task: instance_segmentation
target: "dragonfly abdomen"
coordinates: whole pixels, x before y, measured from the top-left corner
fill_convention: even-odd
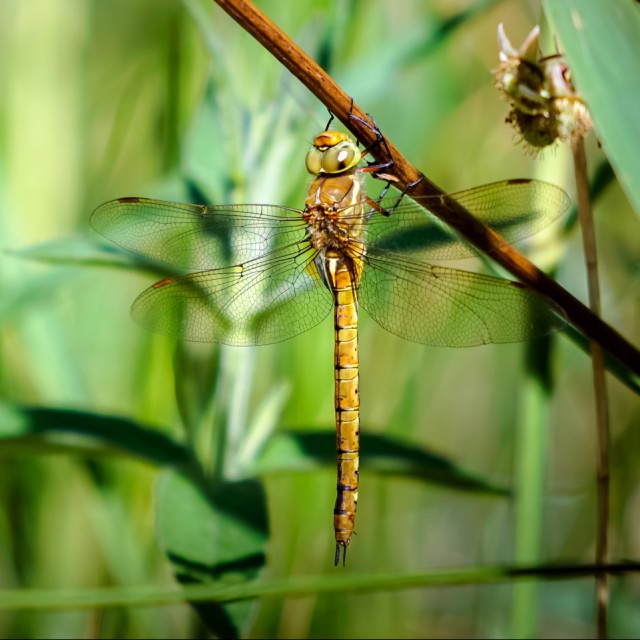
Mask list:
[[[357,289],[360,277],[360,271],[354,260],[327,250],[325,273],[334,298],[335,338],[335,355],[334,359],[335,381],[335,402],[337,457],[337,495],[334,510],[334,525],[336,545],[335,564],[339,563],[341,553],[345,557],[347,547],[353,534],[358,496],[359,474],[359,366],[357,340]]]

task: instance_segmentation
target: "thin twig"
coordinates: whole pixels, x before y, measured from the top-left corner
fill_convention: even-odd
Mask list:
[[[591,346],[597,429],[597,513],[596,564],[606,564],[608,557],[609,486],[610,480],[609,452],[610,448],[610,432],[607,393],[604,364],[604,354],[602,348],[597,342],[593,341]],[[597,266],[597,255],[595,235],[589,192],[585,151],[583,138],[579,138],[572,146],[578,201],[578,212],[582,235],[587,271],[587,277],[590,307],[594,314],[600,315],[600,293]],[[601,574],[597,577],[596,588],[596,614],[598,638],[607,638],[608,580],[607,574]]]
[[[488,255],[527,286],[556,303],[565,313],[569,321],[591,340],[597,342],[615,358],[640,376],[640,351],[588,308],[511,246],[497,233],[474,218],[467,210],[454,200],[446,196],[445,192],[425,177],[410,193],[415,196],[441,196],[441,205],[429,205],[429,211],[456,230],[473,245]],[[363,146],[368,147],[376,141],[375,133],[357,118],[366,120],[367,116],[325,71],[307,55],[282,31],[248,0],[215,0],[217,4],[257,40],[316,96],[354,135]],[[390,172],[397,180],[397,186],[403,188],[419,179],[423,175],[410,164],[389,140],[385,138],[391,158],[386,155],[385,145],[376,145],[372,150],[373,157],[380,163],[393,159],[394,164]]]

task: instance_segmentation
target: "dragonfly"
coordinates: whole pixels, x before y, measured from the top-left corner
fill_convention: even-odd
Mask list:
[[[478,256],[475,250],[426,209],[455,201],[512,243],[537,232],[567,210],[570,199],[558,186],[534,180],[509,180],[480,186],[444,197],[395,195],[373,200],[366,194],[365,177],[373,163],[363,165],[365,153],[346,133],[328,128],[316,136],[305,160],[312,179],[303,209],[263,204],[232,204],[206,205],[170,202],[139,197],[121,197],[97,207],[90,221],[95,230],[125,249],[181,270],[143,291],[132,305],[132,318],[150,330],[192,341],[215,342],[236,346],[263,345],[290,339],[316,326],[333,311],[334,335],[335,411],[337,453],[337,495],[334,509],[335,565],[344,560],[354,529],[358,498],[360,413],[358,335],[358,314],[361,307],[384,329],[407,340],[427,345],[459,347],[527,340],[559,329],[565,322],[562,310],[518,282],[432,263]]]

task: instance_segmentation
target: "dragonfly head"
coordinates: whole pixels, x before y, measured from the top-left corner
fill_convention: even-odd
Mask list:
[[[356,144],[348,135],[342,132],[331,130],[327,130],[317,135],[314,140],[313,147],[306,155],[306,168],[312,175],[329,174],[333,175],[342,173],[355,167],[361,159],[361,153]]]

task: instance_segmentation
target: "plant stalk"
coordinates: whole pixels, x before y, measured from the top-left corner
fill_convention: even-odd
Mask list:
[[[608,559],[608,535],[610,466],[609,462],[610,442],[610,431],[603,348],[596,342],[592,340],[591,345],[593,380],[596,411],[597,441],[597,509],[596,564],[605,564]],[[578,215],[581,228],[586,265],[590,309],[597,315],[601,313],[599,281],[597,267],[597,250],[588,183],[586,157],[583,138],[579,138],[572,146],[578,202]],[[607,638],[608,577],[605,573],[596,577],[596,621],[598,638],[602,639]]]

